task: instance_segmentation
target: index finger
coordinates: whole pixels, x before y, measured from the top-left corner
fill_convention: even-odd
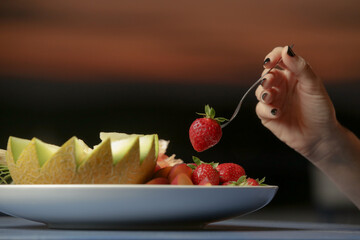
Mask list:
[[[279,61],[282,56],[281,54],[282,54],[283,47],[275,47],[270,53],[266,55],[264,62],[264,67],[267,68],[271,68],[275,67],[276,63]]]

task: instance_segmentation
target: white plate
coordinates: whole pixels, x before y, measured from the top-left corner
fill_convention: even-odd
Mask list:
[[[0,185],[0,211],[7,214],[14,216],[45,223],[51,228],[60,228],[115,229],[136,229],[159,228],[199,228],[209,223],[235,217],[255,211],[267,205],[273,198],[278,188],[277,186],[240,187],[236,186],[197,186],[165,185]]]

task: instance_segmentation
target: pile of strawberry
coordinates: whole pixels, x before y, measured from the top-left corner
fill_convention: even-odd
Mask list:
[[[175,159],[170,157],[166,156],[164,151],[160,155],[157,162],[157,166],[153,178],[146,184],[161,184],[184,185],[204,185],[208,186],[217,185],[246,186],[256,186],[263,185],[265,178],[260,180],[246,177],[244,168],[238,164],[232,163],[224,163],[220,164],[216,163],[208,163],[202,162],[198,157],[193,157],[194,163],[189,164],[181,163],[172,165]],[[215,118],[215,110],[208,105],[205,105],[205,113],[197,113],[203,117],[195,120],[190,126],[189,133],[190,141],[194,149],[198,152],[204,151],[212,147],[218,143],[222,136],[222,131],[220,123],[227,121],[227,119],[220,117]]]
[[[218,185],[243,186],[263,186],[264,178],[260,180],[246,177],[244,168],[238,164],[232,163],[224,163],[220,164],[216,163],[206,163],[202,161],[197,157],[193,157],[194,163],[188,164],[183,163],[172,166],[167,166],[157,169],[153,177],[147,184],[161,184],[184,185],[203,185],[207,186]]]

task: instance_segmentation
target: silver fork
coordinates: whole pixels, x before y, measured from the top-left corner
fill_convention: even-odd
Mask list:
[[[243,102],[245,98],[251,90],[261,82],[266,75],[270,73],[270,71],[277,67],[282,61],[282,58],[280,58],[272,68],[271,68],[260,77],[245,93],[241,99],[235,110],[235,111],[232,116],[229,120],[230,121],[224,122],[226,123],[221,124],[221,128],[223,128],[229,124],[237,115],[238,114]],[[293,44],[289,47],[292,48],[293,48],[294,44]]]

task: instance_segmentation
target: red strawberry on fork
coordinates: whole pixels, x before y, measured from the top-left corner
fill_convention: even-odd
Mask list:
[[[215,118],[215,110],[208,105],[205,105],[205,113],[197,113],[205,117],[199,118],[194,121],[191,125],[189,131],[190,141],[193,147],[196,151],[201,152],[206,150],[212,147],[217,144],[220,140],[222,136],[222,130],[220,124],[222,122],[227,121],[227,119],[221,117]]]

